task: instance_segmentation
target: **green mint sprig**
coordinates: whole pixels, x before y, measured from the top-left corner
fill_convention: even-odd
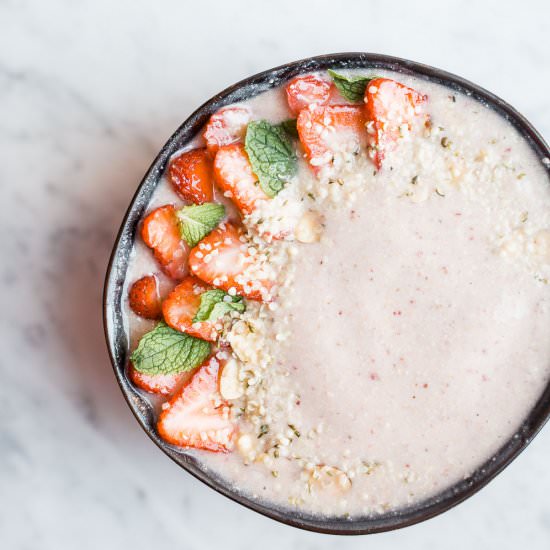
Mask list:
[[[200,297],[201,299],[200,305],[194,317],[193,322],[215,321],[230,312],[235,311],[239,313],[244,313],[246,307],[241,296],[231,296],[223,290],[218,289],[214,289],[203,292]]]
[[[249,122],[245,139],[245,147],[254,173],[258,176],[261,188],[269,197],[274,197],[282,190],[284,186],[297,171],[297,160],[292,142],[284,128],[279,125],[274,125],[264,120]]]
[[[199,205],[195,205],[185,206],[176,212],[179,223],[182,237],[192,248],[194,246],[216,228],[225,215],[225,208],[222,204],[216,203],[206,203]]]
[[[295,138],[299,138],[299,136],[297,128],[297,119],[289,119],[280,123],[280,125],[287,133],[290,137]]]
[[[210,343],[208,342],[173,329],[164,322],[160,322],[140,339],[138,346],[131,356],[131,360],[135,369],[142,373],[152,375],[169,375],[191,370],[200,365],[209,355],[211,351]]]
[[[350,76],[344,75],[333,70],[329,69],[328,72],[332,78],[336,87],[342,96],[349,101],[354,102],[359,102],[363,101],[366,88],[369,82],[374,79],[379,78],[378,76],[366,76],[356,75]]]

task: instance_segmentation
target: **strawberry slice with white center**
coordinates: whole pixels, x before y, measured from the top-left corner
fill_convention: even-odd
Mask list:
[[[172,374],[148,374],[140,372],[130,363],[128,370],[128,377],[134,385],[149,393],[164,395],[170,395],[189,377],[189,373],[187,372]]]
[[[145,244],[153,250],[155,258],[159,263],[164,273],[173,279],[180,280],[187,274],[187,258],[188,246],[181,237],[180,229],[176,215],[176,211],[174,205],[164,205],[154,210],[147,215],[143,222],[142,231],[142,237]]]
[[[172,399],[163,404],[157,425],[158,432],[161,438],[167,442],[180,447],[201,449],[216,452],[229,452],[232,448],[232,441],[235,431],[235,427],[229,417],[230,407],[221,397],[218,390],[218,374],[220,367],[220,361],[215,357],[211,357],[197,369],[191,378]]]
[[[380,169],[386,152],[392,150],[399,139],[412,131],[415,119],[421,114],[421,104],[427,101],[427,96],[419,93],[413,89],[391,79],[383,78],[378,78],[370,81],[366,87],[364,100],[365,104],[366,125],[367,131],[368,154],[378,169]]]
[[[251,113],[248,108],[240,106],[222,108],[211,116],[205,130],[204,135],[208,151],[212,154],[216,153],[219,148],[239,141],[243,139],[245,134],[247,125],[251,119]]]
[[[297,126],[299,137],[313,171],[319,176],[323,168],[332,167],[338,168],[340,160],[345,162],[349,156],[358,154],[366,141],[366,136],[364,124],[364,114],[361,107],[350,105],[331,105],[321,106],[314,105],[301,111],[297,120]]]
[[[215,341],[219,335],[214,323],[209,321],[195,322],[193,320],[199,308],[201,301],[201,294],[210,288],[195,277],[188,276],[179,284],[175,287],[162,304],[162,311],[166,323],[174,329],[208,341]]]
[[[232,296],[240,295],[253,300],[266,301],[270,299],[269,291],[272,285],[265,275],[263,268],[255,259],[250,250],[250,245],[240,230],[228,223],[223,223],[213,231],[191,250],[189,256],[189,266],[192,273],[205,282],[222,289]]]
[[[254,174],[247,154],[243,145],[239,143],[234,144],[222,147],[217,152],[214,163],[214,171],[216,183],[223,191],[225,196],[231,198],[243,214],[250,214],[255,208],[258,202],[267,200],[269,198],[260,186],[258,177]]]
[[[324,105],[329,102],[334,85],[332,83],[317,76],[313,75],[305,75],[296,77],[287,84],[285,88],[287,97],[287,101],[290,109],[294,114],[298,114],[301,110],[313,104]]]

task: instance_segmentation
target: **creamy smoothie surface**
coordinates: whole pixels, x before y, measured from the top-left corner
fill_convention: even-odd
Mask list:
[[[267,182],[250,170],[231,180],[223,170],[239,165],[234,142],[215,151],[213,201],[226,205],[218,244],[206,237],[190,251],[189,270],[209,287],[192,288],[198,301],[207,288],[223,289],[224,314],[205,329],[196,313],[191,327],[181,321],[183,281],[157,268],[160,260],[175,268],[137,239],[127,277],[128,289],[141,275],[155,274],[159,296],[172,292],[161,308],[167,325],[211,344],[208,368],[200,367],[201,381],[192,369],[128,372],[137,387],[153,392],[161,436],[199,458],[202,466],[250,497],[307,513],[348,517],[389,512],[433,496],[472,474],[514,435],[550,380],[550,190],[547,168],[517,131],[495,111],[470,97],[418,78],[377,71],[377,78],[366,83],[361,101],[334,85],[326,74],[312,75],[328,89],[326,101],[301,105],[315,81],[296,82],[298,94],[281,88],[266,92],[243,104],[226,125],[260,120],[285,130],[296,158],[294,172],[284,162],[277,169],[288,174],[284,184],[271,197],[249,197]],[[214,271],[230,242],[225,224],[239,225],[241,253],[221,267],[247,260],[255,281]],[[204,418],[195,440],[190,427],[203,403],[197,396],[208,384],[210,370],[217,379],[212,407],[222,416]],[[148,211],[169,204],[179,208],[188,203],[172,189],[170,176],[157,188]],[[125,308],[132,350],[156,324]],[[247,130],[243,148],[256,172],[255,152]],[[210,144],[208,130],[185,150]],[[353,83],[368,70],[339,75]],[[394,80],[407,87],[405,104],[401,88],[387,88]],[[220,164],[224,152],[232,154],[229,164]],[[379,118],[381,98],[388,120]],[[133,355],[135,369],[143,357]],[[199,403],[190,414],[190,403]]]

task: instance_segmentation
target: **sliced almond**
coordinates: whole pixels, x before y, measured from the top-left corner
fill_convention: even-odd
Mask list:
[[[237,399],[243,395],[244,391],[242,384],[239,379],[239,374],[240,368],[238,362],[234,359],[229,359],[223,368],[219,381],[220,393],[224,399],[229,400]]]

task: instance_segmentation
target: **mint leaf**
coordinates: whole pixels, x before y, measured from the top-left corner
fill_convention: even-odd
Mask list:
[[[201,205],[194,205],[186,206],[177,211],[177,216],[179,221],[182,238],[192,247],[209,234],[212,230],[216,228],[225,215],[225,209],[222,204],[214,203],[205,203]]]
[[[240,313],[245,312],[245,305],[241,296],[231,296],[224,291],[219,289],[213,289],[205,292],[201,294],[201,300],[200,305],[192,322],[214,321],[232,311],[236,311]]]
[[[281,191],[286,183],[297,172],[297,161],[291,140],[281,125],[274,125],[264,120],[249,122],[245,139],[245,146],[253,171],[259,178],[261,187],[268,196],[273,197]]]
[[[294,138],[298,138],[299,136],[297,128],[297,119],[290,119],[280,123],[280,125],[285,131],[290,136]]]
[[[214,321],[222,317],[231,311],[235,311],[241,313],[245,311],[245,306],[243,302],[241,297],[233,297],[239,299],[234,301],[234,299],[230,302],[222,301],[215,304],[209,316],[209,321]]]
[[[375,76],[363,76],[359,75],[349,76],[341,74],[329,69],[328,72],[342,96],[349,101],[354,102],[360,102],[363,100],[366,88],[369,82],[374,79],[381,77]]]
[[[200,322],[208,320],[210,314],[215,304],[223,300],[223,299],[226,294],[226,292],[220,289],[214,289],[203,292],[200,297],[201,301],[198,309],[192,322]]]
[[[201,364],[210,354],[211,347],[208,342],[173,329],[161,321],[154,329],[144,335],[140,340],[137,349],[131,354],[131,360],[134,367],[139,372],[152,375],[162,374],[167,375],[192,370]]]

